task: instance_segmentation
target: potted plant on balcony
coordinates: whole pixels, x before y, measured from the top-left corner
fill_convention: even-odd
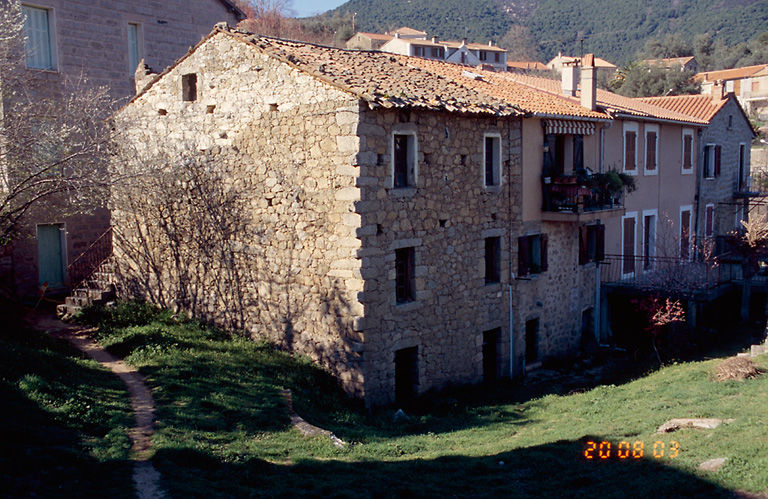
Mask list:
[[[634,177],[620,172],[613,168],[604,173],[598,173],[594,174],[589,177],[588,185],[593,191],[600,204],[606,204],[613,206],[620,203],[624,193],[630,193],[634,191],[636,187]]]

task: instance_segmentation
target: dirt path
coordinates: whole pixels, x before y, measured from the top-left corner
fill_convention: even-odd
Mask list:
[[[46,331],[54,337],[64,339],[111,371],[121,379],[127,387],[130,395],[132,408],[135,414],[136,424],[129,432],[135,461],[133,474],[137,495],[140,499],[159,498],[166,496],[159,486],[160,476],[150,461],[151,438],[154,432],[154,404],[151,393],[147,387],[143,376],[134,368],[109,353],[98,345],[89,335],[93,330],[59,321],[49,314],[39,313],[28,318],[29,324],[36,329]]]

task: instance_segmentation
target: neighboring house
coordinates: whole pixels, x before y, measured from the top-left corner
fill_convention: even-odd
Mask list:
[[[507,71],[550,71],[546,64],[534,61],[507,61]]]
[[[562,55],[562,53],[557,53],[559,54],[546,64],[547,68],[560,72],[564,66],[579,65],[581,58],[577,57],[567,56]],[[608,78],[613,77],[617,69],[617,66],[599,57],[595,57],[594,59],[598,78],[599,77]]]
[[[756,135],[748,118],[732,93],[723,95],[722,85],[714,87],[721,91],[713,95],[670,96],[641,99],[645,102],[703,120],[708,124],[694,139],[699,159],[697,175],[697,195],[694,204],[694,230],[699,246],[716,236],[723,236],[734,230],[744,229],[740,222],[748,216],[749,199],[755,195],[751,191],[756,190],[749,185],[750,173],[750,144]]]
[[[436,37],[428,38],[426,33],[408,28],[401,28],[391,33],[391,38],[379,47],[381,51],[410,56],[447,61],[452,63],[473,66],[482,66],[487,69],[506,70],[506,50],[496,46],[491,41],[487,44],[469,43],[465,40],[459,41],[440,40]],[[357,34],[349,41],[357,45]],[[348,42],[347,48],[353,48]]]
[[[65,96],[72,82],[85,77],[91,85],[108,85],[114,100],[124,100],[134,94],[134,72],[141,59],[156,68],[163,68],[182,55],[219,21],[235,23],[245,16],[229,0],[210,0],[151,2],[147,0],[99,2],[87,0],[38,0],[22,4],[25,16],[26,54],[26,78],[36,93],[36,98],[56,99]],[[70,285],[66,267],[109,228],[109,212],[100,208],[89,215],[59,216],[43,215],[41,210],[30,214],[20,236],[7,251],[3,271],[12,272],[17,292],[21,296],[37,295],[39,286],[47,282],[49,292]],[[104,109],[105,116],[112,110]]]
[[[346,42],[346,48],[350,49],[371,50],[379,50],[384,44],[392,39],[394,35],[376,33],[358,32]]]
[[[557,95],[506,79],[503,73],[467,69],[440,61],[372,52],[352,51],[274,39],[223,28],[217,30],[141,92],[116,117],[117,125],[140,145],[162,140],[167,154],[207,159],[232,181],[251,221],[238,230],[230,247],[239,248],[210,279],[185,284],[200,291],[194,304],[167,292],[179,262],[162,254],[163,243],[153,245],[156,256],[137,255],[144,232],[152,227],[144,217],[118,209],[112,214],[121,242],[116,249],[123,286],[151,295],[220,323],[233,307],[242,305],[242,329],[308,355],[330,368],[349,392],[365,398],[367,404],[381,404],[452,383],[474,382],[518,374],[543,358],[577,353],[582,341],[594,336],[597,265],[601,252],[602,229],[597,220],[621,216],[621,206],[588,206],[578,187],[562,182],[559,202],[541,210],[545,190],[542,174],[544,132],[573,142],[585,135],[583,154],[594,162],[600,154],[598,130],[609,125],[611,116]],[[573,172],[572,152],[561,158],[563,177]],[[225,275],[239,275],[237,285],[229,286]],[[199,82],[191,93],[189,81]]]
[[[725,70],[702,72],[697,74],[693,77],[701,83],[701,93],[706,95],[719,92],[714,86],[721,81],[725,86],[725,91],[734,93],[748,115],[755,113],[768,120],[768,63]]]
[[[698,71],[698,65],[694,56],[688,56],[686,57],[665,58],[659,59],[648,59],[640,61],[642,63],[648,66],[660,66],[668,69],[673,68],[677,68],[681,71],[691,71],[695,73]]]

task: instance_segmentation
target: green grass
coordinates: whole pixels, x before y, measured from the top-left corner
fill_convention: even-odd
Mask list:
[[[3,331],[0,341],[0,496],[68,496],[89,497],[94,496],[131,497],[133,493],[130,441],[127,432],[133,421],[128,395],[120,380],[93,361],[85,358],[65,342],[53,339],[42,333],[20,329]]]
[[[768,378],[737,382],[714,383],[710,374],[719,360],[674,365],[618,386],[601,386],[582,393],[525,399],[513,384],[498,391],[493,403],[460,390],[431,398],[404,426],[391,422],[392,409],[368,417],[358,403],[347,400],[329,375],[306,361],[275,350],[269,345],[231,336],[190,321],[177,321],[169,313],[131,303],[109,312],[91,312],[87,320],[101,323],[100,340],[105,347],[140,368],[153,388],[159,422],[153,461],[172,496],[236,496],[425,497],[451,496],[584,497],[599,493],[603,496],[728,497],[735,490],[768,491]],[[307,420],[330,430],[350,444],[339,450],[323,437],[306,438],[291,428],[278,394],[285,388],[293,390],[295,409]],[[647,456],[643,459],[587,461],[582,455],[588,440],[612,441],[614,450],[619,441],[645,442]],[[711,430],[688,429],[657,436],[654,429],[667,420],[678,417],[735,418],[734,423]],[[680,443],[679,457],[655,459],[651,456],[654,440],[669,446],[672,439]],[[714,457],[728,457],[725,467],[715,474],[696,470],[701,462]],[[757,361],[768,367],[768,356]]]

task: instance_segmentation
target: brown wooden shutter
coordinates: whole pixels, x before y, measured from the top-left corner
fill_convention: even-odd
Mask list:
[[[646,135],[646,166],[645,166],[647,170],[655,170],[656,166],[656,147],[657,137],[656,132],[648,132]]]
[[[635,220],[632,218],[624,218],[624,229],[623,252],[624,257],[623,260],[623,273],[626,274],[634,272],[634,257],[635,239],[634,235],[635,229]]]
[[[542,234],[541,236],[541,271],[543,272],[548,270],[548,237],[546,234]]]
[[[688,135],[684,135],[684,162],[683,167],[686,169],[690,169],[692,166],[692,136]]]
[[[579,228],[579,265],[583,265],[589,262],[588,247],[588,228],[585,224]]]
[[[605,258],[605,225],[601,224],[596,226],[597,228],[596,251],[596,261],[603,261]]]
[[[636,132],[632,131],[625,131],[625,151],[626,155],[625,160],[625,170],[635,170],[636,166],[635,161],[636,137]]]
[[[716,145],[715,148],[715,157],[714,174],[715,178],[720,176],[721,168],[721,152],[722,148],[720,145]]]
[[[518,238],[518,274],[521,276],[525,276],[529,274],[530,264],[528,260],[529,252],[529,241],[527,236],[523,236]]]

